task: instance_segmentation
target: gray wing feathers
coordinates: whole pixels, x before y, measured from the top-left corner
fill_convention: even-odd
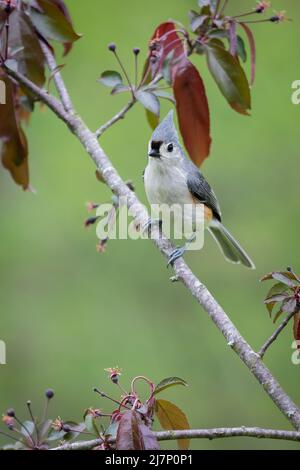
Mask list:
[[[221,221],[221,212],[220,207],[218,201],[214,192],[208,183],[199,171],[197,167],[191,162],[187,162],[189,166],[187,173],[187,183],[189,190],[193,196],[210,208],[212,209],[214,215],[217,220]]]

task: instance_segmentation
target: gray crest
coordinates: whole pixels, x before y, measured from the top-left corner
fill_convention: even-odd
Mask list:
[[[174,123],[174,114],[173,110],[171,110],[157,127],[154,131],[151,138],[152,141],[160,141],[166,143],[171,142],[180,144],[179,143],[179,138]]]

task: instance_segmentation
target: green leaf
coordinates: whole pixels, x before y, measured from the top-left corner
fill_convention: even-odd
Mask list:
[[[280,308],[276,314],[275,315],[273,321],[273,323],[276,323],[277,319],[281,316],[283,312],[281,308]]]
[[[186,416],[181,409],[172,403],[166,400],[158,399],[160,400],[156,400],[155,408],[155,412],[160,423],[163,429],[168,430],[181,430],[190,429],[190,427]],[[189,439],[178,440],[178,445],[181,450],[186,450],[189,446]]]
[[[155,395],[170,387],[178,385],[188,386],[187,382],[182,379],[178,377],[171,377],[163,379],[155,388],[154,393],[154,395]]]
[[[146,109],[157,116],[159,116],[160,112],[160,104],[158,99],[154,94],[147,91],[144,91],[141,90],[137,91],[136,96],[137,99],[143,106]]]
[[[237,52],[239,57],[240,57],[243,62],[246,62],[247,58],[247,54],[244,41],[243,40],[241,37],[242,36],[237,36]]]
[[[190,27],[193,32],[197,32],[197,31],[204,23],[209,17],[208,15],[197,15],[194,11],[190,11],[189,15],[190,19]]]
[[[146,115],[147,120],[150,127],[153,130],[158,126],[159,122],[159,116],[158,116],[147,109],[145,109]]]
[[[271,288],[268,292],[266,298],[266,300],[271,298],[275,295],[284,293],[285,292],[289,289],[286,285],[280,282],[278,283],[277,283],[273,286]],[[265,301],[267,309],[268,309],[270,316],[271,316],[273,309],[276,304],[276,301],[272,300],[268,302]]]
[[[82,37],[75,32],[72,25],[66,16],[56,4],[48,0],[36,0],[38,6],[42,9],[43,13],[34,8],[30,8],[30,17],[34,25],[41,35],[48,39],[57,41],[63,43],[73,42]]]
[[[96,434],[96,436],[99,436],[99,432],[98,428],[96,424],[96,419],[91,413],[87,413],[85,417],[85,425],[88,431],[94,434]]]
[[[23,435],[24,435],[27,439],[29,434],[31,436],[34,434],[35,430],[35,426],[33,422],[31,421],[24,421],[23,424],[20,429]]]
[[[110,424],[105,431],[105,436],[109,436],[113,438],[116,438],[118,428],[119,424],[119,422],[115,420],[116,421],[111,422]]]
[[[99,82],[105,86],[113,88],[120,85],[124,85],[122,83],[122,78],[120,74],[118,72],[109,70],[102,73],[98,81]]]
[[[244,71],[235,57],[223,48],[211,43],[206,46],[206,54],[208,67],[221,92],[227,100],[231,107],[238,112],[244,114],[248,114],[248,112],[251,108],[251,98],[249,85]]]

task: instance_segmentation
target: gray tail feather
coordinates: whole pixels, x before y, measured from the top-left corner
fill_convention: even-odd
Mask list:
[[[247,254],[233,237],[223,225],[218,221],[214,219],[213,224],[209,228],[209,230],[219,246],[225,257],[229,261],[236,263],[240,263],[249,268],[255,269],[255,265]]]

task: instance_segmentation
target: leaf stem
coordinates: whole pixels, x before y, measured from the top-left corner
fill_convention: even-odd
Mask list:
[[[257,354],[259,355],[261,359],[263,358],[267,350],[275,341],[284,328],[286,327],[289,322],[295,315],[299,310],[297,309],[293,312],[289,313],[279,326],[270,337],[263,345],[260,349]]]

